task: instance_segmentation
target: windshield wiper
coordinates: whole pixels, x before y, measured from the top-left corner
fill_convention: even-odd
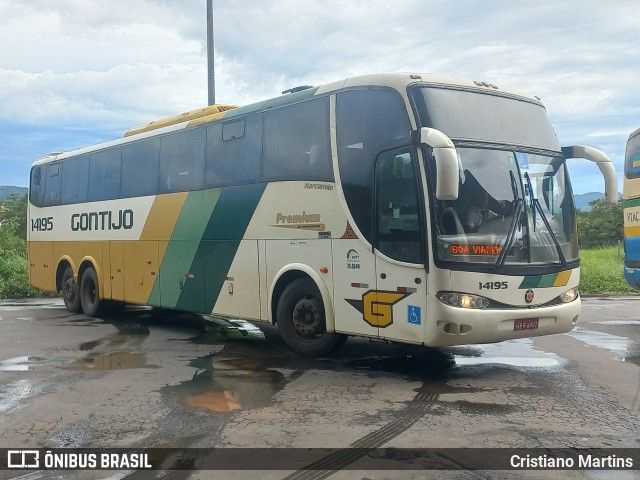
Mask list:
[[[504,246],[496,262],[495,266],[496,270],[502,268],[506,260],[509,251],[512,247],[515,241],[516,227],[519,231],[521,228],[521,217],[524,210],[524,200],[519,197],[517,183],[515,176],[512,170],[509,171],[511,181],[511,185],[513,197],[514,209],[513,220],[510,226]]]
[[[527,171],[524,175],[527,184],[527,188],[529,192],[530,200],[530,204],[532,211],[533,229],[535,233],[536,226],[536,211],[538,212],[554,243],[559,255],[559,257],[563,267],[567,265],[566,259],[562,251],[561,246],[546,216],[538,199],[535,197],[530,177]]]

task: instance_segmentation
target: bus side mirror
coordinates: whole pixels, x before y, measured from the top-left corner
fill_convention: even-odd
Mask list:
[[[614,166],[608,156],[603,152],[593,147],[581,145],[575,145],[568,147],[563,147],[562,151],[566,158],[581,158],[589,160],[596,163],[600,170],[605,180],[605,202],[608,204],[616,204],[618,201],[618,193],[617,178]]]
[[[450,138],[440,131],[432,128],[424,127],[420,129],[420,143],[430,146],[433,150],[435,160],[437,176],[436,197],[439,200],[455,200],[458,198],[459,182],[459,163],[456,149]]]

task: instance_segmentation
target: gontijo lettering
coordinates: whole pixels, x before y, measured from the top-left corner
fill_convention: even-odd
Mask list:
[[[117,214],[111,211],[107,211],[83,213],[76,213],[71,215],[71,229],[74,231],[91,231],[110,230],[129,229],[133,228],[134,217],[133,210],[129,209],[119,210]]]

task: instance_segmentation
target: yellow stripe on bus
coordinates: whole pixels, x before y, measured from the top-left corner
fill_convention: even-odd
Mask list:
[[[567,285],[571,275],[571,270],[559,272],[553,284],[554,287],[562,286],[566,286]]]
[[[188,192],[182,192],[178,193],[161,195],[156,196],[139,240],[152,240],[159,241],[159,253],[158,251],[159,263],[161,264],[165,254],[167,246],[185,202],[188,196]]]
[[[627,237],[635,237],[640,236],[640,226],[636,226],[632,227],[625,227],[624,230],[624,236]]]
[[[634,162],[633,160],[632,167],[635,168],[640,167],[640,160],[635,160]]]

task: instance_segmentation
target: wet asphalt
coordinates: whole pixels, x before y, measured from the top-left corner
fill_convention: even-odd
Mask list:
[[[0,448],[202,447],[405,448],[509,447],[640,448],[640,297],[585,298],[578,327],[568,334],[491,344],[439,349],[417,348],[351,338],[340,351],[328,358],[307,359],[288,351],[273,327],[133,306],[116,318],[93,319],[68,313],[58,298],[0,302]],[[0,472],[0,478],[168,478],[225,478],[221,473],[172,471],[160,477],[140,472],[10,472]],[[401,478],[390,471],[350,471],[306,478]],[[636,478],[633,472],[569,472],[564,478]],[[456,473],[439,478],[514,478],[513,474]],[[230,478],[285,478],[280,472],[235,473]],[[404,473],[402,478],[430,478],[423,473]],[[558,478],[546,475],[521,478]]]

